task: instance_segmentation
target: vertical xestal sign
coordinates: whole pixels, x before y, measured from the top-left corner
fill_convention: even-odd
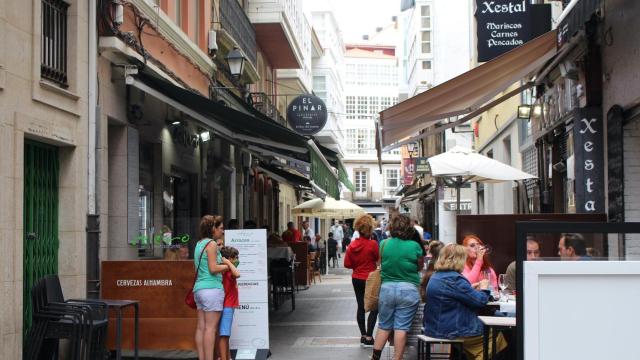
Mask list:
[[[605,213],[604,158],[604,142],[602,112],[601,108],[597,107],[591,107],[589,108],[580,108],[574,110],[574,125],[573,129],[575,164],[575,191],[576,211],[579,213]]]
[[[549,4],[531,4],[529,0],[476,0],[477,42],[478,62],[488,61],[533,39],[543,34],[551,29],[551,8]]]

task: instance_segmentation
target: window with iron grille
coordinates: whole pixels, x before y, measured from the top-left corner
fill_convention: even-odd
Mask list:
[[[42,20],[41,55],[41,77],[58,84],[65,88],[68,86],[67,71],[67,12],[69,4],[62,0],[42,0]]]

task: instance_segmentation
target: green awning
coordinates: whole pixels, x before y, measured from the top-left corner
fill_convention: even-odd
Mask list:
[[[338,176],[329,165],[325,158],[319,152],[318,148],[312,140],[309,140],[309,152],[311,168],[311,181],[323,190],[330,196],[336,199],[340,199],[340,193],[339,189]]]
[[[338,174],[340,182],[345,185],[345,186],[349,191],[354,192],[355,192],[355,187],[351,181],[349,179],[347,170],[345,168],[343,163],[339,159],[338,164]]]

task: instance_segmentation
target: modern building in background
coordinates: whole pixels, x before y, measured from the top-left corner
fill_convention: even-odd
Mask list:
[[[400,17],[400,28],[401,96],[411,98],[459,75],[471,68],[473,55],[473,2],[455,2],[444,0],[417,0],[404,3]],[[455,189],[448,188],[428,174],[416,174],[410,183],[406,183],[399,193],[403,197],[399,203],[399,210],[410,214],[438,239],[449,242],[454,241],[456,208],[455,207],[456,194]],[[472,131],[469,125],[465,124],[432,136],[421,142],[402,147],[403,162],[411,164],[412,158],[434,156],[455,146],[471,147]],[[462,213],[470,213],[472,191],[468,186],[461,190],[461,205]],[[457,119],[442,119],[443,124]]]
[[[344,62],[345,48],[341,32],[334,11],[326,2],[318,1],[306,1],[310,6],[313,28],[323,50],[322,56],[313,59],[312,71],[313,75],[313,92],[325,102],[328,112],[328,119],[324,129],[315,136],[319,141],[342,156],[344,156],[344,121],[346,116],[344,91],[345,79],[345,66]]]
[[[355,190],[343,192],[343,197],[358,204],[374,215],[381,217],[387,216],[389,208],[395,206],[396,192],[401,183],[400,160],[400,150],[382,154],[381,173],[376,154],[375,141],[375,124],[374,119],[378,112],[394,105],[398,102],[398,60],[396,52],[398,24],[395,17],[389,25],[377,28],[374,34],[364,36],[359,44],[346,44],[345,66],[346,64],[345,104],[346,112],[345,127],[344,163]]]

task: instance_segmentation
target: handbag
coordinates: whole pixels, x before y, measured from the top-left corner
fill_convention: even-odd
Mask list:
[[[193,309],[197,308],[194,295],[193,288],[195,286],[195,282],[196,282],[202,257],[207,247],[213,240],[210,240],[205,246],[202,251],[198,261],[198,265],[194,278],[193,283],[186,296],[185,297],[185,304],[189,307]]]
[[[379,295],[381,284],[381,263],[380,266],[375,270],[369,273],[366,282],[365,287],[364,302],[365,312],[375,311],[378,307],[378,303]],[[386,241],[385,241],[382,246],[380,253],[380,258],[382,262],[382,256]]]

